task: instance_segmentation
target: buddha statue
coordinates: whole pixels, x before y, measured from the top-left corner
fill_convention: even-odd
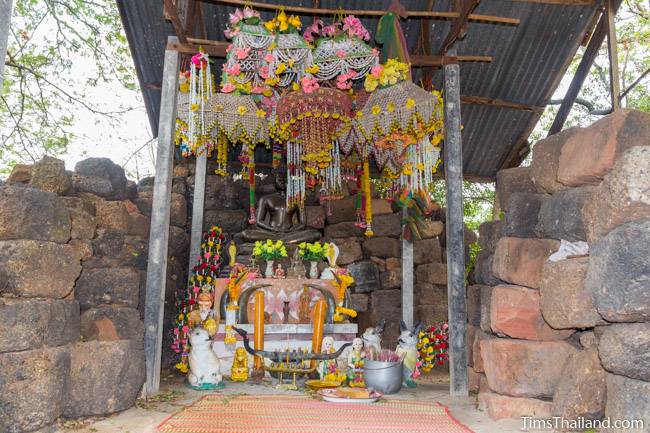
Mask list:
[[[244,382],[248,380],[249,376],[248,359],[248,355],[243,347],[238,347],[235,351],[233,362],[231,370],[231,380],[233,381]]]
[[[248,228],[241,233],[242,239],[247,242],[263,241],[267,239],[276,240],[281,240],[287,243],[312,242],[320,239],[321,235],[319,231],[306,228],[305,214],[304,209],[298,206],[289,208],[286,202],[286,185],[282,176],[276,175],[275,180],[276,192],[261,197],[257,204],[255,227]]]

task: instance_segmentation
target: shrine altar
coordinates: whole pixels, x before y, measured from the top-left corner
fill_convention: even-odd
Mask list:
[[[253,314],[254,310],[253,293],[257,291],[263,291],[265,303],[264,350],[311,349],[313,326],[311,316],[314,305],[319,299],[325,299],[329,305],[323,335],[333,337],[335,350],[345,343],[350,342],[357,336],[358,326],[353,323],[331,323],[337,299],[337,290],[332,280],[312,279],[296,279],[282,278],[278,279],[259,278],[247,280],[242,284],[239,299],[240,309],[236,326],[248,332],[252,342],[254,334]],[[237,342],[235,346],[229,348],[223,343],[226,336],[225,327],[225,306],[228,301],[227,279],[219,278],[214,283],[215,311],[221,319],[218,331],[214,337],[213,349],[221,361],[221,368],[224,373],[231,369],[235,348],[244,346],[241,337],[236,334]],[[344,304],[349,305],[349,294]]]

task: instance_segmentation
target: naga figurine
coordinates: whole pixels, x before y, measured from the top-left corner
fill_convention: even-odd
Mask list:
[[[254,356],[259,356],[268,359],[273,362],[277,363],[284,362],[298,362],[312,360],[330,360],[337,359],[343,352],[347,348],[353,344],[349,342],[344,344],[335,352],[331,353],[319,353],[295,351],[271,351],[257,350],[251,347],[248,335],[245,330],[233,326],[233,330],[239,334],[242,338],[244,347],[248,353]]]

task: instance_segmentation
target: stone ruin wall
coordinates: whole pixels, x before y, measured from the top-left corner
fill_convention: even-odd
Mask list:
[[[480,229],[480,253],[471,278],[477,283],[467,288],[470,385],[478,394],[479,406],[493,418],[517,418],[524,415],[547,419],[553,416],[593,419],[644,419],[646,432],[650,425],[650,261],[647,254],[650,243],[650,114],[623,110],[607,116],[587,128],[572,128],[540,141],[533,147],[532,166],[503,170],[497,174],[497,193],[505,218],[483,224]],[[561,240],[588,242],[589,255],[552,262],[546,259],[559,248]]]
[[[66,171],[62,160],[46,157],[32,166],[17,166],[5,183],[0,181],[0,366],[0,431],[11,433],[36,431],[44,433],[56,431],[54,425],[57,417],[74,418],[109,414],[132,407],[145,379],[143,344],[144,325],[142,321],[152,189],[146,182],[139,186],[127,180],[121,167],[104,158],[92,158],[79,162],[73,172]],[[188,247],[186,189],[181,178],[174,181],[168,285],[172,288],[184,281]],[[167,296],[167,305],[173,305],[173,297]]]

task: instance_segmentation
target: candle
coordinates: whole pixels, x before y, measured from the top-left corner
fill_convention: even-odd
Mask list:
[[[254,303],[255,301],[254,330],[254,348],[257,350],[264,350],[264,290],[258,290],[255,293]],[[263,368],[263,358],[257,355],[254,360],[254,370],[259,371]]]
[[[316,353],[320,353],[322,344],[324,325],[327,308],[326,300],[321,299],[316,302],[314,307],[313,322],[312,352]],[[315,366],[316,361],[312,359],[311,366]]]

